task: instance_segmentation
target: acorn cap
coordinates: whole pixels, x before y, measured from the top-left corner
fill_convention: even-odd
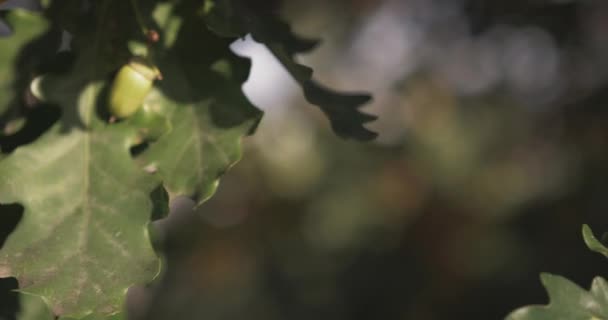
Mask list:
[[[163,79],[159,69],[154,65],[147,60],[141,57],[133,57],[129,62],[128,66],[144,77],[151,81]]]

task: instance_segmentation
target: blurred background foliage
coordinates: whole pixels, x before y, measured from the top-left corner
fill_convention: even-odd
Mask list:
[[[325,84],[341,89],[371,90],[375,99],[366,110],[380,117],[370,127],[380,133],[378,140],[367,145],[335,138],[319,111],[307,106],[297,86],[264,48],[246,39],[233,45],[237,53],[253,57],[252,75],[244,90],[255,104],[267,112],[255,136],[247,138],[245,157],[223,180],[215,197],[189,215],[188,201],[174,203],[176,215],[163,223],[164,246],[169,253],[166,277],[148,290],[134,290],[132,314],[141,319],[482,319],[500,319],[516,307],[547,300],[538,275],[544,271],[563,274],[586,288],[594,275],[607,275],[604,259],[586,250],[580,235],[580,224],[589,222],[596,230],[608,230],[606,191],[608,186],[608,4],[604,1],[522,1],[384,0],[298,1],[285,1],[280,10],[300,35],[324,38],[321,47],[300,59],[315,68],[315,77]]]
[[[417,319],[500,319],[519,306],[547,301],[538,276],[541,271],[562,274],[586,288],[594,275],[606,275],[604,258],[586,250],[580,234],[580,224],[589,223],[597,232],[608,230],[608,121],[608,2],[599,0],[527,0],[505,1],[463,0],[285,0],[279,9],[300,35],[323,38],[320,48],[300,59],[315,68],[315,78],[327,85],[344,90],[370,90],[375,98],[366,110],[380,118],[369,126],[380,134],[376,142],[364,144],[335,138],[321,112],[307,105],[297,85],[264,48],[248,39],[234,43],[235,52],[253,58],[252,76],[244,89],[253,102],[266,112],[256,134],[245,140],[245,158],[224,177],[215,197],[195,210],[186,199],[175,201],[170,219],[160,222],[160,247],[166,252],[168,269],[156,284],[131,290],[129,306],[132,319]]]

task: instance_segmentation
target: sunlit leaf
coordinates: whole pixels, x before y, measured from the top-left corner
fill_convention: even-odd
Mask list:
[[[3,276],[15,276],[20,282],[20,291],[41,296],[47,300],[56,314],[85,315],[91,312],[106,314],[115,312],[122,304],[127,288],[136,283],[146,283],[158,273],[159,263],[150,243],[147,227],[152,211],[150,195],[154,185],[130,158],[127,132],[118,128],[91,132],[75,129],[63,134],[57,127],[33,144],[18,149],[0,163],[0,203],[21,203],[25,208],[24,216],[0,252],[0,270]]]

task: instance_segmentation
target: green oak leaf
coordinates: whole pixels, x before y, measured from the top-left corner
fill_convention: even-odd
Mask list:
[[[589,226],[585,224],[582,228],[582,232],[585,243],[589,249],[593,251],[601,254],[605,256],[606,257],[608,257],[608,248],[607,248],[594,236],[593,232]]]
[[[212,0],[206,0],[202,13],[205,17],[209,28],[221,36],[230,37],[241,37],[250,33],[255,41],[265,44],[285,68],[300,85],[308,102],[319,107],[327,116],[335,133],[341,137],[365,141],[373,139],[378,135],[363,126],[364,124],[377,119],[373,116],[362,112],[359,109],[371,100],[371,96],[364,93],[356,94],[339,92],[329,89],[313,80],[313,69],[298,63],[295,58],[295,54],[307,52],[315,48],[319,41],[301,38],[293,33],[289,25],[283,21],[274,13],[258,11],[252,6],[248,6],[246,1],[238,0],[228,0],[224,1]]]
[[[96,314],[91,314],[85,317],[81,318],[60,317],[58,320],[126,320],[127,318],[124,313],[119,313],[112,315],[108,316]]]
[[[40,297],[32,295],[25,294],[21,294],[19,297],[19,310],[16,316],[16,320],[53,320],[56,318],[49,309],[46,303]]]
[[[594,278],[590,291],[586,291],[570,281],[560,276],[548,274],[541,274],[541,281],[546,288],[551,302],[545,306],[527,306],[516,310],[507,316],[506,320],[603,320],[608,319],[608,284],[605,279],[598,277]]]
[[[149,146],[138,158],[146,169],[151,172],[157,172],[171,195],[184,195],[192,197],[200,203],[213,194],[219,177],[241,157],[241,140],[253,130],[261,116],[261,112],[248,101],[241,89],[241,85],[247,78],[250,66],[249,60],[235,56],[229,49],[229,42],[214,35],[194,19],[185,19],[192,22],[184,23],[178,31],[176,44],[170,50],[155,53],[159,58],[157,62],[163,77],[145,103],[151,106],[163,104],[171,123],[171,130]],[[163,6],[165,12],[182,12],[187,18],[189,10],[182,8],[168,10]]]
[[[49,309],[47,305],[42,298],[34,295],[22,294],[19,297],[19,310],[15,316],[15,320],[55,320],[56,318],[54,314]],[[83,318],[78,318],[79,320],[125,320],[124,312],[109,316],[102,316],[94,314],[89,315]],[[77,318],[62,317],[57,320],[76,320]]]
[[[26,209],[16,229],[8,238],[0,253],[0,276],[16,276],[20,284],[20,291],[44,297],[56,314],[82,317],[92,312],[107,315],[117,312],[122,305],[127,288],[134,284],[148,282],[156,276],[159,270],[159,262],[151,245],[147,228],[153,208],[150,194],[156,184],[134,164],[128,151],[133,134],[123,127],[116,126],[92,132],[75,128],[63,133],[58,125],[35,143],[19,148],[0,163],[0,203],[19,203]]]
[[[56,320],[56,318],[42,298],[38,296],[26,294],[19,294],[19,309],[14,320]],[[125,320],[126,318],[123,313],[118,313],[113,315],[107,316],[93,314],[80,318],[61,317],[57,320]]]
[[[56,318],[54,314],[49,309],[43,299],[37,296],[25,294],[21,294],[19,297],[19,310],[14,320],[55,320]],[[82,318],[77,318],[61,317],[57,320],[125,320],[124,312],[109,316],[101,316],[96,314],[92,314]]]
[[[112,73],[121,63],[121,50],[127,51],[125,35],[129,34],[128,29],[118,36],[109,33],[102,28],[83,31],[72,43],[77,60],[69,71],[42,76],[32,83],[32,91],[42,102],[59,106],[62,111],[61,119],[33,143],[18,148],[0,162],[0,203],[6,204],[17,203],[24,207],[23,217],[0,251],[0,276],[15,276],[19,281],[19,290],[24,293],[42,297],[48,304],[54,314],[63,317],[109,317],[121,312],[127,290],[130,286],[148,282],[158,275],[161,263],[152,246],[148,226],[151,218],[165,216],[167,203],[156,176],[145,173],[131,157],[130,148],[141,139],[137,129],[126,122],[109,124],[104,120],[103,111],[108,109],[104,92],[108,88]],[[111,21],[115,24],[128,26],[134,23],[129,15],[110,15],[112,6],[119,12],[125,1],[103,1],[96,24],[102,26]]]
[[[172,130],[172,125],[168,117],[165,104],[146,103],[132,116],[126,120],[129,125],[137,129],[142,139],[153,141],[158,139]]]
[[[7,37],[0,37],[0,115],[4,114],[11,106],[15,98],[19,93],[15,93],[15,87],[18,75],[17,66],[17,60],[19,55],[26,45],[42,35],[47,31],[49,23],[39,14],[33,13],[22,10],[11,10],[5,18],[14,33]]]

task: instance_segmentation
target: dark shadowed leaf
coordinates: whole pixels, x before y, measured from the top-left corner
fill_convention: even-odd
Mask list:
[[[256,41],[265,44],[285,68],[300,85],[308,102],[319,107],[329,119],[336,134],[344,138],[350,138],[365,141],[373,139],[378,135],[363,126],[365,124],[376,119],[375,116],[363,113],[360,109],[371,100],[371,96],[367,94],[358,94],[338,92],[327,88],[312,79],[313,72],[311,68],[297,63],[294,55],[309,51],[316,47],[319,41],[300,37],[293,33],[290,26],[272,12],[261,12],[253,7],[248,6],[246,1],[234,0],[223,1],[207,0],[205,7],[205,17],[210,29],[214,31],[219,35],[229,37],[241,37],[250,33]]]

